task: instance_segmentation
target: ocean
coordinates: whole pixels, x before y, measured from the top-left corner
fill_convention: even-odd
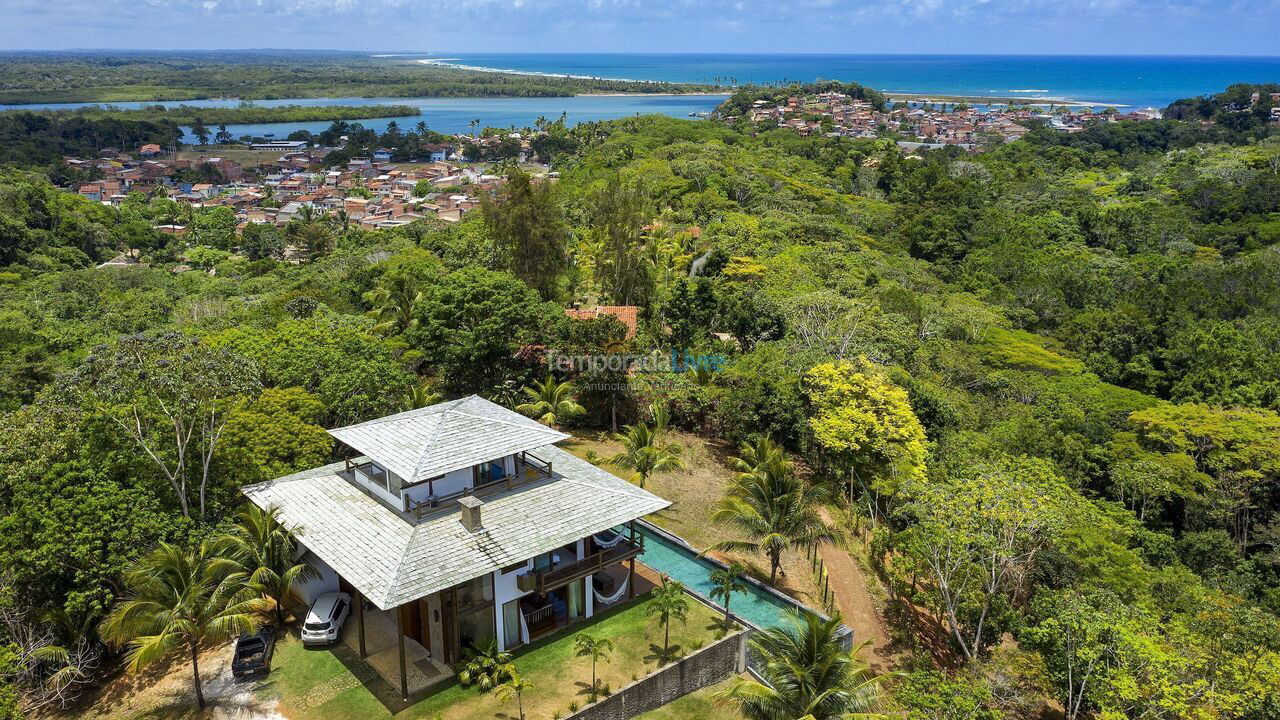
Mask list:
[[[1137,108],[1163,107],[1175,99],[1220,91],[1233,82],[1280,82],[1280,57],[953,55],[718,54],[516,53],[440,53],[407,56],[479,68],[592,77],[700,83],[735,82],[739,84],[802,82],[824,79],[856,82],[882,91],[1002,97],[1022,97],[1116,104]]]
[[[1280,57],[865,55],[514,53],[444,53],[397,54],[395,57],[476,68],[527,73],[695,83],[779,83],[825,79],[856,82],[887,92],[1066,101],[1116,105],[1122,108],[1162,108],[1175,99],[1217,92],[1236,82],[1280,82]],[[727,96],[701,96],[585,96],[556,98],[320,98],[256,101],[261,105],[408,104],[421,108],[420,116],[360,120],[361,125],[382,132],[393,119],[405,130],[424,120],[435,131],[450,133],[468,132],[471,120],[480,119],[482,127],[531,127],[539,116],[554,119],[565,113],[570,124],[657,113],[683,117],[712,110]],[[329,125],[326,121],[229,125],[233,137],[271,135],[280,140],[298,128],[318,132]],[[0,105],[0,109],[75,108],[87,102],[20,106]],[[187,101],[196,106],[235,106],[236,100]],[[115,103],[124,108],[156,103]]]

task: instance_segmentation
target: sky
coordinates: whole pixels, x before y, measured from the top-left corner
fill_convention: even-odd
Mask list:
[[[1280,55],[1280,0],[440,0],[0,0],[0,44],[5,50],[90,48],[169,49],[281,48],[427,52],[741,52],[1067,54]]]

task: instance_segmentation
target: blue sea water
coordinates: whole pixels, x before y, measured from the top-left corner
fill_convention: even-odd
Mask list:
[[[430,53],[418,57],[474,67],[595,77],[703,83],[725,82],[752,83],[806,82],[821,79],[853,81],[881,90],[895,92],[1056,98],[1144,107],[1163,107],[1175,99],[1220,91],[1233,82],[1280,82],[1280,57],[1177,56],[902,55],[754,54]]]
[[[470,67],[526,73],[697,83],[776,83],[830,79],[852,81],[889,92],[1080,101],[1136,108],[1163,107],[1174,99],[1216,92],[1236,82],[1280,82],[1280,57],[1068,56],[731,54],[515,53],[425,53],[395,55],[403,61],[425,60]],[[569,124],[655,113],[681,117],[712,110],[725,96],[585,96],[556,98],[321,98],[257,101],[261,105],[411,104],[421,108],[421,116],[360,120],[364,126],[383,132],[392,119],[406,129],[423,120],[434,130],[449,133],[466,132],[474,118],[484,127],[530,127],[539,116],[554,119],[565,113]],[[323,130],[329,122],[230,125],[228,129],[236,138],[245,135],[284,137],[296,129]],[[85,103],[25,105],[0,105],[0,109],[29,108],[73,108]],[[187,101],[198,106],[235,106],[238,100]],[[125,108],[148,103],[118,103]]]

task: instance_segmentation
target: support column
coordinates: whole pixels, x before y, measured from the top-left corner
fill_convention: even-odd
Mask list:
[[[632,557],[629,562],[628,581],[628,599],[633,599],[635,594],[636,558]],[[634,520],[629,523],[630,527],[630,542],[634,545],[636,541],[636,526]]]
[[[399,667],[400,681],[402,700],[408,700],[408,693],[406,659],[402,616],[403,610],[403,606],[396,607],[396,630],[399,654]]]
[[[359,656],[362,660],[367,657],[364,615],[364,597],[358,590],[354,590],[354,602],[356,603],[358,623],[358,636]]]

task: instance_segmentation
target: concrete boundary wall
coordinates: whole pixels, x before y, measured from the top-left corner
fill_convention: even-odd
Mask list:
[[[565,720],[627,720],[667,704],[687,694],[715,684],[746,670],[747,644],[748,631],[740,630],[669,664],[649,675],[621,688],[612,694],[570,716]]]

